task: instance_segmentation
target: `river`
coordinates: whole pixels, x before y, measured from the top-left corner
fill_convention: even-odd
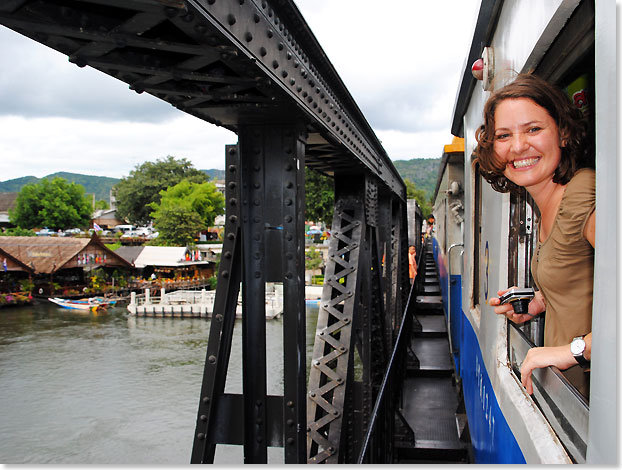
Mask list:
[[[98,314],[64,309],[43,301],[29,306],[0,309],[0,464],[152,464],[185,465],[190,461],[194,430],[210,322],[200,319],[130,317],[122,306]],[[282,321],[278,319],[266,322],[269,371],[268,394],[282,394]],[[241,322],[237,319],[226,391],[241,394]],[[214,463],[225,464],[243,464],[243,447],[218,445]],[[307,309],[307,358],[309,363],[318,311],[317,307]],[[283,463],[283,449],[270,448],[269,463]]]

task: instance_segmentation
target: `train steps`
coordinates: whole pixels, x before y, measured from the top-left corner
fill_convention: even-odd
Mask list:
[[[450,354],[446,324],[437,269],[429,245],[424,253],[415,287],[416,303],[415,317],[403,390],[401,416],[412,432],[413,438],[409,440],[402,439],[396,446],[396,463],[426,463],[455,464],[472,462],[469,433],[459,380],[457,380]]]

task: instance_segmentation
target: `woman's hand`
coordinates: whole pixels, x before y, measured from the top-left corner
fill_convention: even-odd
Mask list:
[[[521,382],[529,395],[533,394],[532,375],[532,371],[537,368],[541,368],[550,366],[554,366],[561,370],[564,370],[578,363],[570,351],[570,344],[554,347],[534,347],[529,350],[520,368],[521,378]]]
[[[561,370],[564,370],[578,364],[570,349],[570,344],[556,347],[536,347],[529,350],[520,368],[521,378],[521,383],[526,389],[527,393],[531,395],[533,393],[532,378],[532,371],[536,368],[554,366]],[[592,335],[591,332],[584,336],[586,347],[583,355],[587,361],[591,360],[591,343]]]
[[[500,299],[496,297],[491,298],[489,302],[491,306],[495,307],[494,310],[495,314],[503,315],[513,322],[519,324],[532,319],[535,316],[546,310],[546,304],[544,298],[540,292],[536,292],[534,297],[529,304],[528,309],[528,314],[516,314],[510,302],[500,306]],[[516,285],[507,289],[498,291],[497,293],[499,297],[506,293],[509,289],[516,288]]]

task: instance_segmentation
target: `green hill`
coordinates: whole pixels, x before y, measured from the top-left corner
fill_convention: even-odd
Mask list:
[[[209,177],[209,181],[213,182],[217,180],[224,180],[225,178],[225,170],[211,169],[208,170],[204,169],[200,171],[202,171],[206,173]]]
[[[56,177],[60,177],[66,180],[84,186],[86,194],[95,194],[96,200],[105,200],[110,202],[110,188],[120,180],[116,178],[104,177],[78,174],[66,172],[58,172],[46,176],[42,178],[38,178],[33,176],[27,176],[0,182],[0,192],[19,192],[24,185],[31,183],[35,183],[43,179],[53,179]]]
[[[414,182],[416,188],[424,190],[428,199],[433,196],[438,176],[438,172],[441,158],[415,158],[408,160],[396,160],[392,162],[402,178]]]

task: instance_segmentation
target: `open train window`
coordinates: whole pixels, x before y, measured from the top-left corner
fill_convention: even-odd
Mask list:
[[[530,287],[535,287],[530,268],[533,249],[537,242],[537,221],[539,214],[537,207],[528,192],[523,188],[519,194],[511,194],[510,199],[509,255],[508,278],[507,286]],[[544,340],[544,321],[545,313],[518,326],[536,346],[543,346]]]
[[[473,309],[480,305],[481,287],[481,283],[482,277],[480,271],[482,251],[481,248],[481,239],[482,199],[482,177],[479,171],[479,164],[475,164],[472,174],[474,175],[474,196],[473,205],[474,209],[473,232],[473,268],[472,283],[471,308]]]

